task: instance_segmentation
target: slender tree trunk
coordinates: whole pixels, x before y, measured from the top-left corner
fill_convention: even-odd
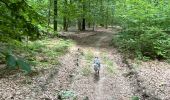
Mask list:
[[[85,25],[86,27],[85,22],[85,18],[83,18],[82,23],[82,31],[86,30],[85,29]]]
[[[68,19],[66,15],[66,11],[64,14],[63,21],[63,29],[64,31],[68,31]],[[67,0],[65,0],[64,5],[65,12],[67,9],[66,10],[67,7]]]
[[[111,22],[112,29],[113,29],[114,23],[113,18]]]
[[[89,4],[88,2],[88,12],[91,13],[91,7],[90,3],[91,5],[91,0],[88,0]],[[92,27],[91,26],[91,22],[89,20],[88,22],[88,28]],[[92,15],[88,15],[90,19],[91,16]]]
[[[86,23],[85,17],[85,13],[84,15],[85,9],[85,2],[83,2],[83,13],[82,26],[82,31],[84,31],[86,27],[84,26],[86,26],[85,21]]]
[[[103,4],[103,0],[101,0],[100,3],[100,13],[102,18],[100,24],[100,26],[104,27],[104,22],[103,24],[104,17],[103,13],[104,15],[103,7],[104,9]]]
[[[49,9],[48,14],[48,18],[47,31],[47,35],[49,32],[50,21],[51,11],[51,0],[49,0],[49,6],[48,11]]]
[[[64,31],[68,31],[68,20],[65,16],[63,19],[63,29]]]
[[[105,27],[107,30],[108,26],[108,8],[107,6],[106,18],[106,22],[105,25],[106,23]]]
[[[78,24],[77,22],[78,26],[78,30],[81,31],[82,29],[81,21],[82,20],[78,19]]]
[[[57,30],[57,18],[58,14],[57,11],[58,13],[57,4],[58,3],[57,0],[54,0],[54,32],[58,31]]]
[[[93,22],[93,32],[95,29],[95,22]]]

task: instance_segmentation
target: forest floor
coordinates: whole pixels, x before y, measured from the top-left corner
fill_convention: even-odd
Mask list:
[[[0,78],[0,97],[3,100],[12,100],[10,99],[19,100],[59,100],[62,98],[67,98],[63,100],[72,100],[75,96],[79,100],[130,100],[134,99],[138,97],[142,100],[170,100],[170,64],[162,61],[149,61],[145,62],[137,60],[126,59],[122,54],[118,52],[116,48],[110,45],[113,36],[119,31],[117,28],[113,29],[104,29],[100,28],[95,31],[86,31],[77,33],[73,32],[67,32],[63,33],[64,36],[73,40],[77,44],[70,48],[69,52],[63,56],[59,60],[60,64],[53,68],[47,70],[45,69],[42,73],[37,76],[31,77],[20,76],[20,78],[15,77],[17,75],[6,78]],[[101,68],[99,76],[95,75],[92,64],[93,64],[94,57],[99,57],[101,64]]]

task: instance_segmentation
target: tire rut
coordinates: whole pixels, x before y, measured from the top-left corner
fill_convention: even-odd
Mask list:
[[[146,92],[146,87],[145,87],[141,85],[142,83],[142,82],[139,78],[139,76],[137,72],[133,67],[133,65],[130,65],[130,64],[124,56],[122,59],[124,61],[122,61],[125,65],[126,66],[123,66],[128,68],[128,72],[127,73],[122,76],[124,76],[129,79],[129,80],[131,83],[131,87],[135,88],[133,90],[133,95],[135,96],[139,96],[140,98],[140,100],[162,100],[155,95],[151,95],[150,93]]]

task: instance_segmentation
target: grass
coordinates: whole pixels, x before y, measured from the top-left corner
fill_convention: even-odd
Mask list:
[[[110,60],[106,55],[104,52],[102,55],[103,56],[103,60],[106,65],[106,69],[109,74],[114,74],[115,73],[115,69],[116,63],[115,65],[114,61]]]
[[[90,51],[85,52],[85,59],[89,62],[91,62],[92,61],[94,57],[93,52],[89,50]]]
[[[83,76],[89,76],[92,72],[91,68],[89,67],[91,66],[86,66],[84,67],[83,67],[81,71]]]
[[[112,63],[114,62],[110,60],[106,60],[105,64],[106,62],[106,69],[108,73],[113,74],[114,74],[115,70],[115,64]]]
[[[3,43],[3,41],[0,43],[4,45],[0,47],[0,49],[7,50],[10,48],[13,51],[14,55],[15,55],[28,61],[35,69],[43,67],[49,67],[54,65],[58,65],[59,63],[58,58],[68,52],[69,47],[70,47],[74,44],[73,42],[69,40],[65,40],[57,38],[45,38],[47,39],[38,40],[34,41],[22,42],[12,40],[11,39],[12,43],[10,41],[9,43],[10,39],[7,40],[9,40],[8,42],[4,41]],[[2,56],[1,54],[0,56]]]
[[[34,63],[35,63],[40,66],[46,66],[48,67],[52,65],[58,65],[59,63],[58,59],[57,61],[58,57],[59,57],[68,52],[69,46],[70,48],[73,44],[73,42],[68,40],[58,39],[57,40],[53,39],[47,39],[43,40],[40,40],[28,43],[29,44],[27,46],[29,50],[33,50],[31,51],[33,55],[34,53],[35,55],[34,57],[37,59],[34,59]]]

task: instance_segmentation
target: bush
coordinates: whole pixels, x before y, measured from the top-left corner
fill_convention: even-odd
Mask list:
[[[31,50],[36,51],[43,51],[40,49],[45,48],[45,43],[44,45],[42,41],[33,41],[35,42],[30,42],[27,47]]]
[[[156,28],[152,28],[149,30],[145,31],[145,33],[140,35],[140,39],[141,51],[144,56],[150,56],[152,58],[166,58],[170,57],[170,36],[167,34],[161,31],[160,29]]]
[[[12,70],[15,69],[20,69],[27,73],[29,73],[33,70],[31,70],[31,66],[24,60],[21,58],[16,57],[14,54],[13,55],[11,51],[7,52],[1,50],[0,52],[1,56],[2,54],[4,58],[5,57],[7,68],[8,69]]]
[[[170,36],[166,33],[162,32],[162,30],[158,28],[152,27],[150,28],[145,28],[145,30],[144,31],[142,27],[141,31],[140,28],[136,33],[135,29],[134,31],[130,30],[129,32],[129,30],[122,32],[117,36],[113,38],[113,43],[121,49],[121,51],[126,52],[124,53],[133,54],[129,56],[134,56],[139,58],[141,59],[145,57],[149,57],[155,59],[153,58],[164,59],[169,59],[170,55]]]

